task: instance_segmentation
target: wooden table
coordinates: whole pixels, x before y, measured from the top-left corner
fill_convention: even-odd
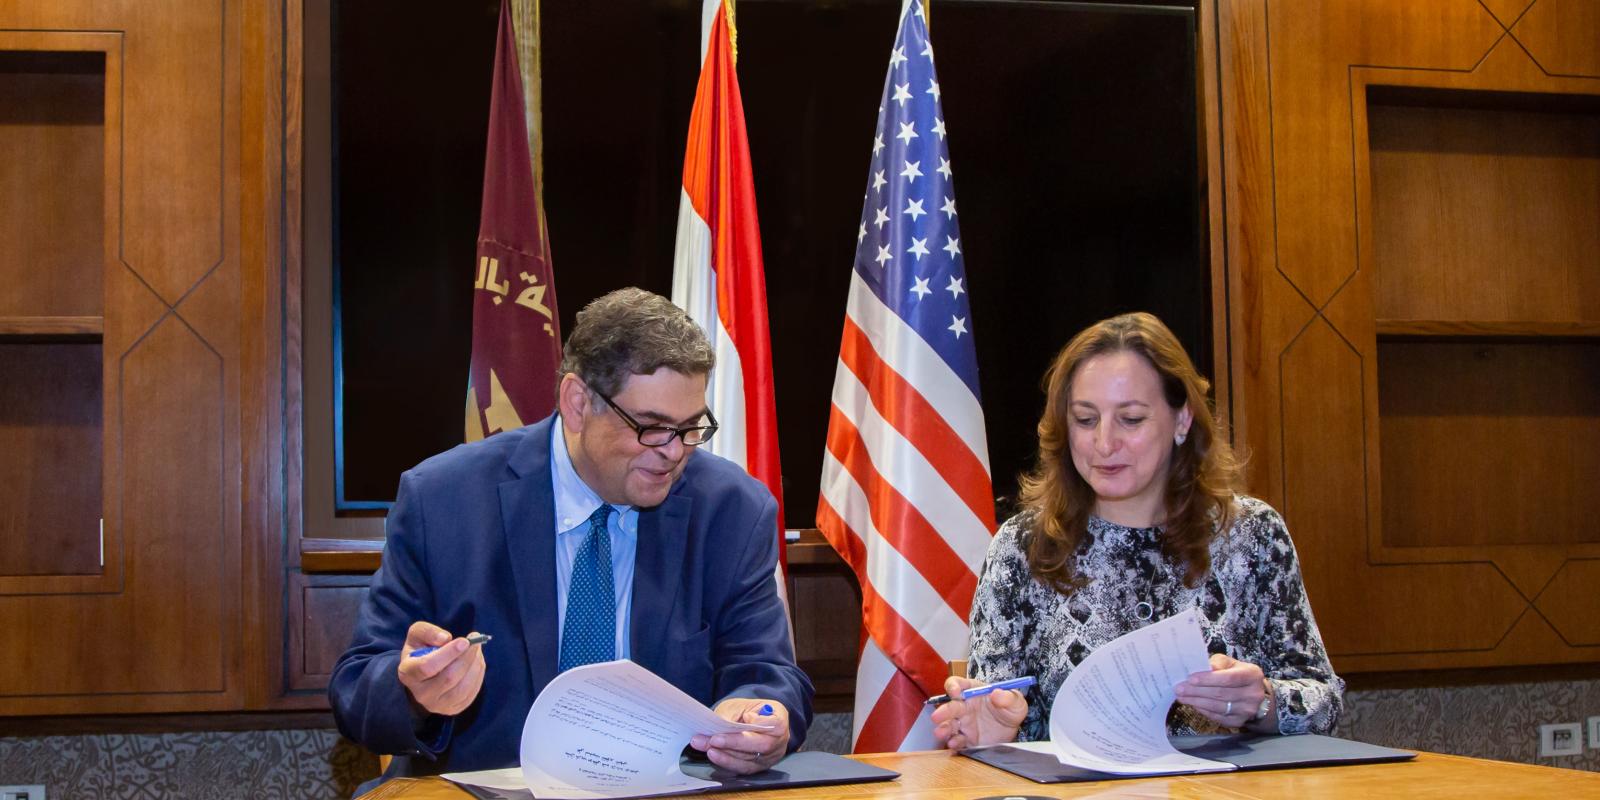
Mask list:
[[[697,795],[718,800],[868,800],[891,797],[924,800],[973,800],[981,797],[1024,794],[1060,798],[1222,798],[1229,800],[1281,798],[1433,798],[1492,797],[1496,800],[1600,797],[1600,773],[1423,753],[1410,762],[1138,779],[1069,784],[1037,784],[972,760],[940,752],[856,756],[859,760],[903,773],[896,781],[767,791]],[[395,779],[364,796],[362,800],[425,800],[429,798],[460,800],[470,796],[440,778]]]

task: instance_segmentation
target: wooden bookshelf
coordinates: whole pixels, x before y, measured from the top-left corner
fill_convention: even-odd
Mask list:
[[[1579,339],[1600,338],[1600,321],[1501,321],[1379,319],[1375,321],[1377,335],[1381,338],[1394,339],[1436,339],[1469,338],[1523,340],[1552,339]]]
[[[103,293],[107,58],[72,35],[0,31],[0,152],[5,154],[0,172],[0,296],[0,454],[0,569],[0,603],[19,596],[113,589],[115,577],[106,567],[104,488]]]
[[[95,342],[100,341],[104,332],[104,319],[100,316],[0,316],[0,339],[23,340],[80,341]]]

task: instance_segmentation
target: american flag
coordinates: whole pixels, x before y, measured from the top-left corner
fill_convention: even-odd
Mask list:
[[[854,570],[862,587],[864,640],[857,681],[854,722],[856,753],[933,748],[924,700],[941,692],[948,661],[966,658],[970,605],[995,522],[988,459],[956,202],[932,49],[920,0],[906,0],[882,96],[834,386],[817,519],[818,527]]]

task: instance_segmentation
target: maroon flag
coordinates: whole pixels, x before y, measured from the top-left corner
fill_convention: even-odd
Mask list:
[[[533,168],[515,36],[508,0],[503,0],[500,15],[488,133],[474,295],[472,348],[466,404],[465,439],[470,442],[541,419],[555,410],[555,374],[560,362],[560,333],[550,254]]]

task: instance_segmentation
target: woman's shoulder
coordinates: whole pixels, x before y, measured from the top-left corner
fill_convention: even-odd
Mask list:
[[[998,550],[1013,550],[1019,552],[1025,550],[1035,527],[1035,511],[1024,509],[1005,520],[995,534],[990,548],[991,554]]]
[[[1258,524],[1282,524],[1282,518],[1278,511],[1261,499],[1246,494],[1235,494],[1233,498],[1233,505],[1234,517],[1236,526],[1242,522]]]
[[[1281,514],[1269,504],[1257,498],[1248,495],[1238,494],[1233,497],[1231,525],[1226,538],[1237,544],[1247,542],[1262,543],[1288,540],[1287,527]]]

